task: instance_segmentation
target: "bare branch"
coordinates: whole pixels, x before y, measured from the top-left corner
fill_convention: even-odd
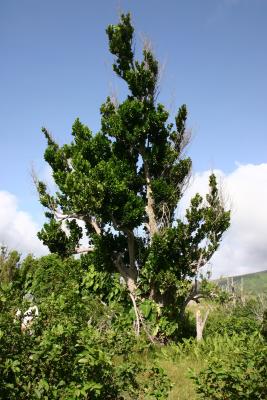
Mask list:
[[[124,263],[122,259],[122,255],[120,253],[115,257],[114,261],[113,259],[116,268],[121,275],[125,281],[127,286],[130,293],[134,294],[137,288],[136,283],[136,276],[137,272],[136,267],[134,271],[132,268],[127,268]]]
[[[101,229],[98,224],[96,220],[97,219],[91,218],[91,224],[95,230],[98,236],[99,235],[100,237],[101,233]]]
[[[56,210],[54,212],[54,216],[55,216],[57,220],[62,221],[66,220],[67,219],[78,219],[82,220],[82,216],[78,214],[75,213],[71,214],[64,214],[60,211]]]
[[[158,225],[160,230],[161,229],[170,226],[171,214],[168,206],[166,202],[161,202],[159,206],[160,210],[161,217],[160,217]]]
[[[139,336],[140,332],[140,323],[138,311],[134,295],[131,293],[129,294],[133,304],[136,318],[136,335]]]
[[[35,170],[33,163],[31,166],[30,174],[33,181],[34,185],[36,189],[38,188],[38,184],[39,182],[36,171]]]
[[[96,233],[96,234],[100,236],[102,233],[102,231],[99,224],[98,223],[95,217],[89,216],[82,216],[82,218],[81,219],[86,223],[92,226]]]
[[[57,219],[61,221],[68,219],[77,219],[85,222],[86,223],[90,224],[94,229],[98,236],[102,234],[101,228],[97,222],[95,217],[87,216],[77,213],[68,214],[64,214],[60,211],[56,210],[55,212],[54,210],[54,214]]]
[[[146,222],[145,221],[144,226],[147,230],[150,234],[150,227],[148,223]]]
[[[193,268],[195,272],[199,272],[197,271],[206,264],[206,260],[203,257],[203,249],[201,249],[199,259],[195,262],[191,264],[192,270]]]
[[[195,301],[197,304],[201,298],[205,298],[204,294],[199,293],[197,294],[193,292],[191,292],[186,299],[184,303],[183,308],[185,309],[187,305],[188,305],[190,301]]]
[[[93,252],[95,248],[93,247],[95,246],[90,246],[88,247],[76,247],[75,250],[75,254],[79,254]]]
[[[116,220],[115,219],[115,218],[112,213],[111,217],[114,227],[116,230],[120,230],[120,229]]]
[[[185,129],[182,139],[182,140],[180,144],[180,156],[181,158],[184,154],[184,151],[185,149],[191,141],[192,137],[192,130],[190,129]]]
[[[200,310],[198,309],[196,312],[196,323],[197,337],[197,341],[198,341],[202,340],[203,336],[203,331],[210,311],[210,309],[207,310],[205,314],[204,318],[202,318]]]
[[[145,332],[147,335],[150,341],[150,342],[154,344],[155,342],[154,338],[153,337],[149,332],[147,328],[145,323],[144,318],[140,310],[138,308],[139,317]]]

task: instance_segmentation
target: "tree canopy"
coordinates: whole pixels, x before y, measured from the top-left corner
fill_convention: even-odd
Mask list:
[[[112,276],[117,273],[123,278],[135,311],[137,333],[146,318],[154,320],[154,336],[163,332],[168,336],[179,330],[179,320],[188,302],[197,295],[195,278],[217,249],[225,230],[229,227],[230,213],[224,209],[214,173],[210,177],[209,184],[210,190],[204,199],[198,193],[192,200],[183,219],[178,218],[176,210],[189,177],[192,163],[190,158],[185,156],[185,148],[188,142],[188,132],[186,128],[187,109],[184,104],[178,109],[174,122],[170,121],[169,114],[164,106],[157,101],[159,65],[150,47],[144,46],[142,60],[136,60],[133,49],[133,37],[134,31],[129,14],[123,14],[118,25],[109,25],[107,31],[110,52],[114,55],[113,71],[128,85],[129,93],[126,99],[120,104],[110,96],[101,107],[101,130],[95,134],[77,118],[72,127],[72,141],[60,147],[46,128],[42,130],[48,142],[44,157],[52,168],[54,180],[58,188],[56,194],[50,194],[44,182],[36,181],[41,203],[47,210],[46,215],[48,221],[37,235],[50,250],[64,258],[76,253],[87,253],[88,265],[94,265],[95,270]],[[79,246],[83,232],[80,220],[85,226],[88,243],[86,247]]]

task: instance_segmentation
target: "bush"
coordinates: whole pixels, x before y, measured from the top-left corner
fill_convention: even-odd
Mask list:
[[[267,387],[266,383],[267,369],[267,345],[263,338],[255,332],[252,336],[234,334],[230,337],[226,335],[213,339],[220,341],[222,346],[218,346],[218,351],[214,351],[207,354],[206,359],[207,366],[198,374],[193,373],[192,376],[196,385],[196,390],[200,397],[206,400],[221,400],[225,399],[238,400],[256,400],[254,399],[262,400],[267,398]]]
[[[244,334],[251,335],[259,330],[261,323],[261,321],[257,319],[253,311],[256,306],[256,300],[250,299],[244,304],[238,304],[235,306],[228,305],[227,307],[223,306],[219,306],[216,310],[210,313],[204,331],[204,337],[215,336],[213,335],[219,334],[232,336],[234,334]]]
[[[93,291],[89,292],[81,278],[85,274],[80,267],[80,260],[63,260],[53,254],[38,260],[28,260],[27,269],[31,273],[18,281],[23,289],[19,293],[16,282],[1,287],[0,294],[0,398],[4,400],[27,399],[91,399],[166,399],[170,385],[165,373],[156,366],[151,367],[140,360],[139,353],[146,343],[137,340],[130,328],[132,321],[123,312],[124,308],[118,304],[105,304]],[[29,329],[23,333],[20,328],[21,320],[14,318],[18,306],[23,313],[29,308],[29,300],[24,296],[23,279],[27,284],[27,288],[34,296],[34,304],[38,305],[39,315]],[[25,268],[20,270],[25,274]]]

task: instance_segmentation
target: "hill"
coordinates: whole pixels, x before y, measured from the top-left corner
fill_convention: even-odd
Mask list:
[[[243,290],[243,293],[252,295],[263,294],[267,294],[267,270],[258,272],[241,275],[225,278],[220,278],[218,281],[219,285],[223,287],[231,287],[232,285],[239,290]]]

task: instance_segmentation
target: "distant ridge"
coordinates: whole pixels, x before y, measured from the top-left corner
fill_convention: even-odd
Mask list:
[[[235,286],[241,289],[242,286],[244,294],[250,294],[254,295],[261,294],[267,294],[267,270],[262,271],[250,273],[225,278],[225,277],[216,280],[220,286],[226,286],[231,282]]]

